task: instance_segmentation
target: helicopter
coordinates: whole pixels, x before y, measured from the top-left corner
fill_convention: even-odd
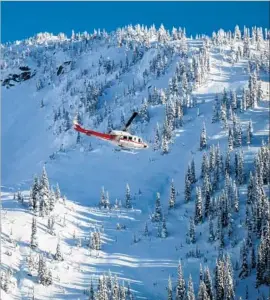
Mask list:
[[[144,149],[149,148],[148,144],[144,142],[142,138],[131,134],[127,131],[130,125],[133,120],[138,114],[137,112],[134,112],[122,130],[112,130],[107,133],[103,133],[84,128],[80,125],[78,123],[76,119],[73,121],[74,127],[75,130],[88,136],[92,136],[109,142],[120,147],[120,148],[129,150],[130,149]]]

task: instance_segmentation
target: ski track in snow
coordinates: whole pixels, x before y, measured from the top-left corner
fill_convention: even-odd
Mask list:
[[[115,152],[112,146],[102,142],[93,141],[94,152],[81,152],[78,147],[68,148],[66,152],[58,155],[56,160],[51,161],[47,158],[56,148],[55,137],[48,132],[46,120],[50,107],[41,110],[37,101],[46,95],[47,90],[37,92],[31,80],[8,90],[3,89],[2,118],[3,127],[2,132],[2,160],[6,160],[2,165],[3,233],[3,250],[14,248],[12,257],[3,254],[4,267],[11,266],[16,275],[18,285],[11,294],[4,294],[5,299],[29,299],[33,285],[33,278],[28,278],[25,260],[28,253],[32,215],[26,207],[13,200],[13,192],[20,189],[27,195],[34,173],[40,174],[44,161],[51,184],[58,182],[62,192],[69,199],[65,205],[58,203],[55,211],[57,237],[46,234],[47,218],[38,218],[39,247],[43,253],[55,252],[58,235],[61,240],[61,247],[66,261],[58,263],[52,260],[54,284],[47,288],[35,283],[35,291],[40,299],[88,299],[82,292],[89,286],[90,278],[109,270],[118,275],[119,279],[128,279],[138,299],[165,299],[168,276],[171,275],[174,284],[176,280],[178,260],[183,258],[183,268],[186,279],[191,273],[194,283],[194,288],[197,292],[199,264],[202,260],[195,258],[186,258],[186,254],[196,246],[185,243],[189,217],[194,208],[194,201],[184,205],[184,179],[188,163],[194,157],[198,176],[203,152],[198,151],[200,132],[204,121],[206,125],[209,145],[219,144],[224,153],[227,145],[227,135],[219,123],[213,125],[211,121],[213,100],[216,93],[228,89],[237,89],[247,85],[248,75],[242,73],[248,61],[242,60],[233,67],[222,60],[221,54],[211,51],[212,66],[207,83],[194,92],[198,100],[199,116],[197,116],[197,108],[190,108],[184,118],[184,127],[179,130],[168,155],[161,155],[150,150],[140,151],[133,155],[124,151]],[[252,118],[256,143],[249,149],[243,147],[246,158],[256,152],[263,139],[267,140],[268,128],[268,104],[261,102],[258,108],[244,112],[240,116],[243,127]],[[124,202],[126,182],[130,185],[131,193],[134,197],[132,210],[100,210],[95,208],[99,201],[102,186],[109,191],[111,204],[116,198]],[[149,215],[154,209],[156,192],[160,192],[163,211],[167,220],[168,238],[164,239],[156,238],[156,225],[150,222]],[[207,243],[208,222],[197,227],[199,247],[212,271],[217,255],[214,244]],[[86,245],[90,230],[97,226],[101,229],[103,244],[99,254],[92,250],[91,254]],[[178,194],[176,211],[167,211],[170,183],[173,177]],[[154,79],[147,84],[165,88],[175,69],[176,58],[168,68],[167,73],[158,80]],[[150,124],[153,128],[158,120],[162,122],[163,116],[160,107],[153,107],[150,111],[152,117]],[[150,50],[134,70],[142,72],[155,51]],[[109,100],[118,90],[113,86],[103,100]],[[145,238],[142,234],[147,220],[151,236]],[[11,228],[18,245],[7,242]],[[83,247],[77,247],[72,235],[75,229],[76,239],[81,238]],[[103,55],[120,57],[121,53],[114,54],[110,48]],[[238,256],[239,247],[227,250],[234,256]],[[116,230],[117,222],[126,225],[126,230]],[[133,243],[133,233],[142,239],[137,244]],[[246,280],[243,280],[236,289],[243,290]],[[62,227],[64,213],[66,217],[66,227]],[[48,97],[57,96],[58,89],[54,95],[51,91]],[[55,280],[58,274],[61,279],[60,283]],[[127,75],[137,77],[136,73]],[[88,144],[87,137],[82,140]],[[139,188],[143,194],[138,194]],[[197,45],[191,42],[190,46]]]

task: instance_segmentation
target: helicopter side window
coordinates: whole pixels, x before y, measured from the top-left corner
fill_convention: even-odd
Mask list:
[[[123,139],[126,140],[127,140],[127,136],[124,136]]]
[[[133,137],[133,139],[136,143],[137,138],[135,137]]]
[[[132,136],[130,136],[129,139],[130,140],[132,141]]]
[[[141,141],[140,137],[138,140],[139,144]]]

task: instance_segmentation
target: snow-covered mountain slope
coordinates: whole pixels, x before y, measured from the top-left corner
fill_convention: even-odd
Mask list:
[[[148,299],[167,299],[169,275],[172,282],[174,298],[177,281],[177,267],[181,259],[186,283],[191,273],[196,296],[200,285],[199,275],[200,265],[209,266],[214,282],[214,268],[221,253],[229,253],[234,271],[234,295],[227,299],[245,297],[247,285],[250,299],[266,296],[268,275],[259,288],[255,286],[256,272],[248,260],[248,275],[238,277],[242,269],[244,239],[249,231],[245,215],[247,210],[256,208],[246,205],[249,172],[254,170],[253,161],[263,142],[268,144],[269,113],[269,41],[260,28],[252,30],[251,38],[247,29],[241,34],[237,27],[233,34],[220,30],[211,37],[186,38],[183,30],[172,31],[171,37],[163,27],[158,30],[130,26],[115,33],[101,33],[74,35],[69,39],[62,35],[54,37],[46,33],[16,44],[2,46],[3,57],[1,61],[2,75],[2,205],[2,267],[4,272],[1,280],[3,299],[29,299],[33,294],[39,299],[90,299],[85,291],[89,289],[91,277],[96,291],[99,276],[109,271],[127,286],[129,282],[134,297]],[[147,150],[128,152],[118,151],[110,144],[85,136],[78,136],[72,127],[72,119],[78,116],[84,127],[106,132],[110,128],[120,128],[135,109],[140,114],[131,127],[131,131],[144,138],[151,146]],[[223,156],[221,167],[217,168],[216,157],[208,172],[211,185],[219,175],[221,180],[211,194],[211,214],[206,212],[206,197],[203,192],[203,222],[196,224],[196,243],[188,242],[195,209],[196,187],[204,186],[205,179],[200,178],[203,155],[209,151],[220,160],[219,150]],[[225,163],[229,129],[233,129],[235,141],[231,153],[231,182],[236,181],[240,196],[238,213],[230,207],[226,213],[235,234],[228,237],[228,225],[223,224],[220,230],[218,209],[222,211],[222,201],[218,196],[222,193],[225,177]],[[62,197],[58,201],[46,190],[44,180],[40,180],[38,196],[39,210],[29,209],[28,202],[33,202],[33,182],[35,173],[40,175],[45,165],[51,187],[59,184]],[[46,285],[37,266],[32,261],[43,255],[52,274],[52,284]],[[243,149],[244,179],[240,180],[234,166],[235,154]],[[196,183],[187,183],[186,174],[191,160],[195,161]],[[151,221],[156,205],[157,193],[160,193],[161,208],[168,232],[168,237],[157,206],[155,218],[160,222]],[[88,243],[97,244],[89,235],[96,230],[101,236],[101,250],[93,250]],[[34,219],[37,223],[36,234],[39,245],[31,250],[31,228]],[[169,209],[169,204],[172,179],[176,192],[175,208]],[[110,201],[110,208],[99,208],[102,186],[105,190],[104,198]],[[214,222],[215,241],[209,242],[209,214]],[[54,255],[58,241],[65,261],[54,260]],[[200,151],[200,139],[205,139],[201,132],[206,127],[207,146]],[[261,235],[252,238],[257,257]],[[126,208],[128,185],[130,189],[132,208]],[[251,145],[247,145],[248,127],[253,126]],[[13,199],[13,194],[22,191],[24,200]],[[218,294],[218,288],[214,289],[214,299],[226,299]],[[95,299],[107,299],[104,295],[100,292],[95,295]],[[222,238],[220,232],[224,232],[226,245],[220,246]],[[47,212],[46,207],[50,201],[57,202]],[[50,232],[51,219],[55,220],[54,233]],[[231,284],[224,281],[226,295]],[[266,201],[261,200],[263,209],[270,205]],[[267,180],[262,183],[267,194]],[[27,69],[31,76],[21,75]],[[123,294],[112,299],[125,299]],[[149,234],[145,234],[145,223],[148,227]],[[31,251],[31,269],[28,262]],[[266,220],[261,216],[264,228]],[[212,106],[217,108],[216,115]],[[241,151],[237,158],[241,160]],[[264,257],[270,259],[269,253]]]

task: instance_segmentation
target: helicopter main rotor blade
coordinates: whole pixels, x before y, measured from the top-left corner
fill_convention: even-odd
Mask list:
[[[126,124],[123,130],[124,131],[126,131],[135,117],[138,115],[138,112],[134,112],[133,114]]]

